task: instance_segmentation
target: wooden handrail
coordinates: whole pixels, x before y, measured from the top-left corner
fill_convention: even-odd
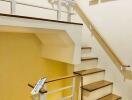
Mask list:
[[[45,82],[45,83],[49,83],[57,81],[63,80],[71,78],[78,76],[80,75],[76,74],[74,75],[66,76],[58,78],[51,80]]]
[[[83,21],[89,29],[93,35],[97,40],[106,52],[112,60],[118,67],[119,69],[127,67],[130,67],[130,65],[125,65],[121,60],[115,53],[113,50],[108,44],[105,40],[101,35],[100,33],[95,26],[88,17],[89,16],[86,16],[84,12],[82,10],[77,3],[76,3],[74,7],[75,10],[79,15],[82,19]]]

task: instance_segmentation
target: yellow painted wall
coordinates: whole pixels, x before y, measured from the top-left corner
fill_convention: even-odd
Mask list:
[[[41,58],[41,42],[36,37],[34,34],[28,34],[8,33],[0,33],[0,100],[31,100],[30,94],[31,88],[26,85],[29,83],[35,83],[39,78],[45,76],[49,78],[47,79],[53,79],[53,78],[68,74],[70,72],[69,69],[68,64],[67,64],[60,62],[49,60],[48,60]],[[55,98],[63,96],[62,95],[62,93],[59,93],[55,95],[57,96],[50,96],[48,100],[55,100]],[[57,83],[50,85],[50,88],[56,88],[60,86],[62,86],[62,82],[59,82],[59,84]]]

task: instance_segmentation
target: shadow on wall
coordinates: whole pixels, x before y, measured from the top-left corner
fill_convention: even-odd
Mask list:
[[[90,6],[95,5],[102,3],[105,3],[113,1],[118,1],[116,0],[90,0],[89,3]]]

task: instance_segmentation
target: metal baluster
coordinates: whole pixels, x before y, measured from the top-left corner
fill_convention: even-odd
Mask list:
[[[72,12],[73,11],[71,11],[75,3],[75,0],[67,0],[68,4],[69,2],[68,9],[68,21],[71,22]]]
[[[46,96],[45,95],[47,94],[43,93],[40,93],[40,100],[46,100]]]
[[[75,95],[75,77],[73,77],[72,84],[72,96],[71,100],[74,100],[75,98],[74,99]]]
[[[71,8],[72,6],[69,2],[68,8],[68,12],[67,21],[71,22]]]
[[[58,9],[57,14],[57,20],[61,20],[61,0],[58,0],[57,9]]]
[[[13,14],[14,16],[16,9],[16,1],[15,0],[11,0],[11,14]]]

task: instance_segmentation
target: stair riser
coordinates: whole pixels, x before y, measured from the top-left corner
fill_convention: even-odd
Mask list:
[[[83,49],[81,52],[81,57],[87,57],[91,55],[91,49]]]
[[[84,85],[96,82],[104,79],[105,73],[106,72],[99,72],[97,73],[91,74],[83,77],[83,83]]]
[[[89,92],[85,90],[83,92],[83,100],[96,100],[109,94],[112,93],[112,85],[111,85],[104,87],[94,91],[90,92]]]
[[[98,60],[89,60],[85,61],[82,61],[81,64],[76,65],[74,71],[84,70],[87,69],[85,70],[89,69],[94,68],[97,66]]]

